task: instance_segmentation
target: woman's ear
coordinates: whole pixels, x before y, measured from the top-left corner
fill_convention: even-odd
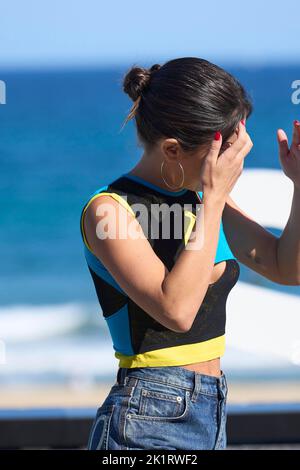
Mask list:
[[[176,161],[180,161],[180,160],[182,156],[182,151],[180,146],[177,140],[173,138],[168,138],[163,140],[160,146],[162,152],[166,161],[170,161],[168,162],[173,163]]]

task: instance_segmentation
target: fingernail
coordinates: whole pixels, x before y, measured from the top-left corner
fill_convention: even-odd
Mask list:
[[[219,139],[220,141],[221,134],[218,130],[215,134],[214,139],[218,141]]]
[[[245,120],[243,119],[242,118],[241,122],[245,127]]]
[[[294,120],[294,125],[299,125],[300,123],[298,120]]]

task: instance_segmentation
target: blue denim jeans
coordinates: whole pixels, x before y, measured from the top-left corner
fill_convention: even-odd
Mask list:
[[[206,375],[189,370],[179,366],[168,366],[166,367],[119,368],[116,381],[102,405],[98,410],[90,432],[87,448],[91,450],[148,450],[152,449],[195,450],[226,449],[226,413],[227,383],[224,373],[219,377]]]

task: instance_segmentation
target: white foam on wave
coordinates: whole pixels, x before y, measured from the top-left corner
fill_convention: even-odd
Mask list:
[[[268,358],[271,356],[275,366],[286,364],[300,365],[300,297],[268,289],[258,286],[254,286],[240,281],[231,292],[227,300],[227,344],[237,350]]]
[[[282,170],[258,168],[244,169],[241,175],[237,181],[230,195],[239,207],[261,225],[281,229],[285,226],[290,211],[293,193],[293,184],[290,179],[285,176]]]
[[[54,337],[58,335],[67,334],[77,330],[90,320],[89,311],[90,313],[92,308],[89,304],[71,303],[63,303],[65,304],[42,305],[13,305],[0,308],[0,339],[5,342],[33,341],[43,338]],[[94,307],[94,312],[98,312],[100,307]]]
[[[86,338],[86,340],[78,339],[70,337],[68,341],[64,338],[58,341],[49,341],[46,343],[41,342],[33,346],[27,345],[27,347],[8,347],[6,353],[6,364],[1,366],[1,376],[11,377],[26,376],[33,378],[35,376],[50,376],[54,375],[69,379],[80,378],[85,379],[92,378],[95,376],[108,375],[115,371],[117,366],[117,361],[114,357],[114,351],[111,343],[100,339],[97,341]]]

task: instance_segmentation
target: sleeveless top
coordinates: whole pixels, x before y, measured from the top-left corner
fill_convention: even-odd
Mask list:
[[[225,347],[226,302],[229,292],[236,283],[240,273],[239,263],[228,245],[221,220],[217,249],[214,264],[226,260],[225,270],[215,283],[210,284],[190,330],[186,332],[176,332],[167,328],[153,318],[130,298],[118,284],[103,264],[93,253],[84,234],[83,219],[88,206],[94,199],[108,194],[129,210],[132,215],[136,217],[155,253],[170,271],[181,251],[188,241],[196,216],[196,206],[200,204],[196,192],[185,189],[176,192],[165,190],[137,176],[126,173],[98,189],[89,197],[82,209],[80,219],[80,227],[86,261],[94,284],[98,299],[112,339],[115,358],[119,360],[118,367],[146,367],[177,366],[206,361],[223,356]],[[151,204],[167,204],[171,207],[175,202],[182,207],[182,236],[175,235],[171,229],[168,239],[161,236],[161,231],[153,237],[150,230],[146,226],[149,221],[147,217],[138,217],[140,203],[146,206],[150,217]],[[175,220],[170,217],[170,225],[173,226]],[[159,219],[159,227],[163,221]],[[203,192],[197,192],[201,197]]]

